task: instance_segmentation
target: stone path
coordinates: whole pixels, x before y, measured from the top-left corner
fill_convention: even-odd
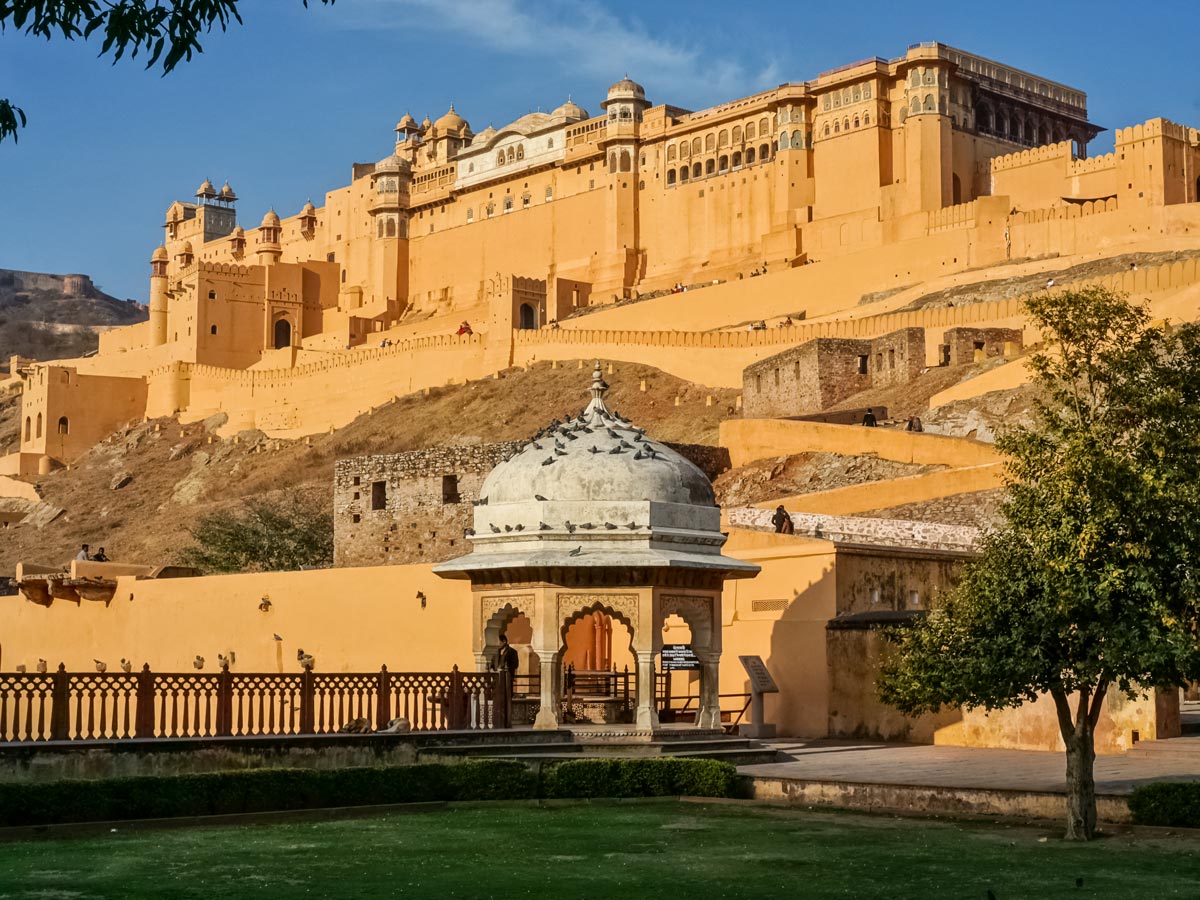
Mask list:
[[[772,747],[791,757],[791,761],[743,766],[738,770],[746,775],[814,781],[958,788],[973,788],[1065,793],[1065,755],[1048,752],[823,740],[780,740],[769,742]],[[1137,759],[1119,755],[1097,756],[1095,769],[1097,794],[1124,795],[1140,784],[1162,780],[1200,781],[1200,757]]]

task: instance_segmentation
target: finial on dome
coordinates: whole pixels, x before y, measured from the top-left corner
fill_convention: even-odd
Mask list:
[[[592,398],[585,412],[585,416],[599,411],[608,412],[603,400],[604,394],[609,390],[609,386],[604,380],[600,361],[596,360],[592,376],[592,384],[589,390]]]

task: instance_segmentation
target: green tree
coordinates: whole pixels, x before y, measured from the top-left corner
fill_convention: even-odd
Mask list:
[[[207,573],[226,573],[294,570],[331,566],[333,558],[333,518],[319,497],[311,493],[293,491],[280,497],[260,497],[244,500],[239,508],[217,512],[205,516],[189,531],[195,543],[182,549],[178,557],[181,564],[196,567]]]
[[[159,63],[165,76],[181,62],[202,51],[200,36],[218,28],[224,33],[232,23],[242,24],[238,0],[78,0],[0,0],[0,33],[10,27],[46,39],[87,40],[98,34],[102,40],[100,56],[111,54],[115,63],[127,55],[131,58],[144,55],[147,70]],[[0,142],[10,137],[15,141],[19,129],[27,123],[25,112],[9,99],[0,98]],[[332,5],[336,0],[319,0],[326,5]]]
[[[1147,312],[1104,288],[1039,294],[1025,303],[1030,317],[1046,338],[1047,348],[1030,362],[1039,394],[1034,425],[1011,429],[996,442],[1007,458],[1010,485],[1001,526],[983,540],[979,558],[966,566],[960,583],[925,619],[895,635],[899,646],[880,673],[881,698],[908,713],[930,712],[945,705],[992,710],[1020,705],[1045,694],[1052,697],[1067,755],[1067,838],[1089,840],[1095,832],[1094,731],[1110,689],[1134,698],[1146,688],[1179,686],[1200,672],[1200,605],[1197,576],[1200,531],[1200,326],[1149,327]]]

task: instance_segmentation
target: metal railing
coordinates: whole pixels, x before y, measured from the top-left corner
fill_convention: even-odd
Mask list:
[[[140,672],[102,673],[68,673],[61,664],[55,673],[0,673],[0,743],[55,741],[314,735],[337,734],[348,726],[375,731],[385,729],[394,718],[404,717],[414,732],[510,728],[511,707],[506,673],[486,672],[390,673],[385,666],[375,673],[234,673],[225,668],[215,673],[155,673],[146,665]]]

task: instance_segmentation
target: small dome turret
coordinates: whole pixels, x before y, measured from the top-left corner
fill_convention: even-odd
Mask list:
[[[278,228],[280,225],[280,219],[272,207],[263,217],[260,227],[267,228]]]
[[[197,190],[195,196],[200,200],[212,199],[217,196],[217,192],[211,181],[206,178]]]
[[[310,216],[315,215],[316,209],[309,199],[303,206],[300,214],[303,216]]]
[[[457,114],[454,108],[453,104],[451,104],[448,111],[434,123],[434,127],[441,133],[461,134],[470,132],[470,127],[467,121]]]
[[[227,180],[222,187],[217,197],[224,202],[232,203],[237,200],[237,196]]]
[[[164,245],[159,245],[154,251],[151,258],[151,263],[163,262],[167,262],[169,258],[168,251]]]
[[[418,126],[411,114],[406,112],[401,118],[395,127],[394,131],[403,132],[415,131]]]

